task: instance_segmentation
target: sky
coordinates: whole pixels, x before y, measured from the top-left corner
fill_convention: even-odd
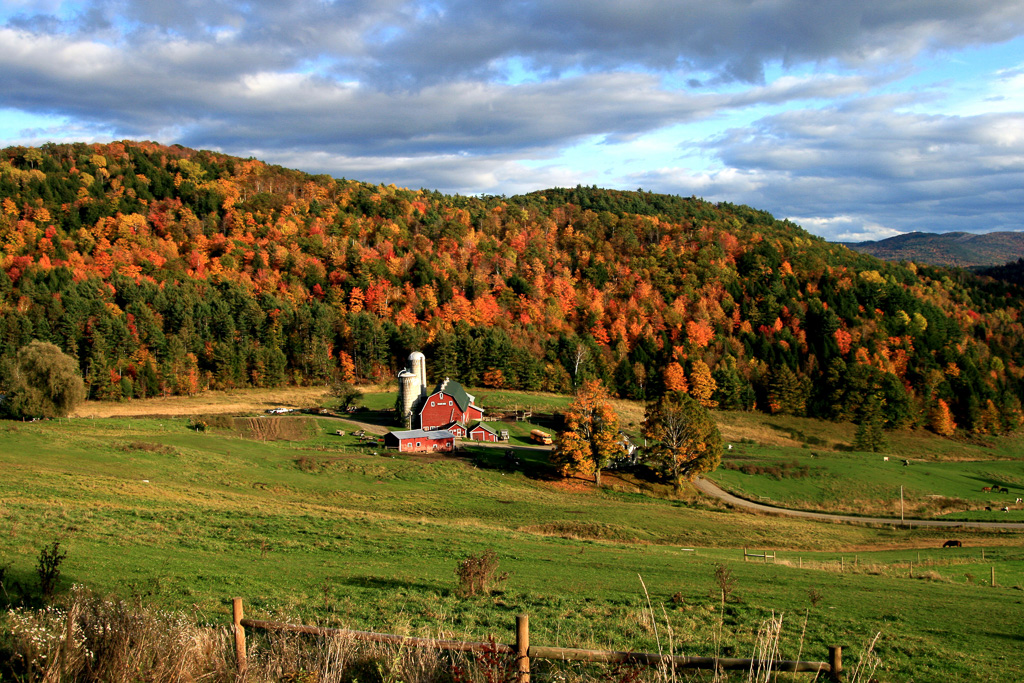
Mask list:
[[[0,147],[56,142],[150,140],[256,158],[309,172],[449,193],[511,195],[552,187],[591,186],[660,192],[754,206],[831,240],[860,241],[911,232],[1023,230],[1024,205],[1024,0],[428,0],[74,0],[0,0]]]

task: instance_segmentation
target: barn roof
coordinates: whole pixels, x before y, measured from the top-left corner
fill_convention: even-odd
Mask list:
[[[438,386],[434,392],[442,392],[453,397],[461,411],[465,412],[467,408],[473,401],[473,399],[458,382],[445,378]]]
[[[415,430],[397,431],[390,432],[389,435],[399,439],[422,438],[434,440],[449,438],[455,439],[454,434],[446,430],[438,430],[428,431],[420,429]]]

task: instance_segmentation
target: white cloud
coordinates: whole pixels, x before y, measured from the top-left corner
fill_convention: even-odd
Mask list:
[[[803,216],[808,227],[829,235],[871,234],[918,229],[1014,229],[1024,200],[1024,68],[1017,62],[992,66],[986,83],[971,84],[983,96],[968,107],[942,101],[950,87],[940,73],[929,79],[916,72],[920,56],[988,46],[1024,35],[1024,5],[1017,0],[992,0],[987,3],[797,0],[751,3],[747,0],[629,0],[485,2],[474,0],[299,0],[283,3],[273,0],[126,0],[116,3],[18,3],[0,16],[0,107],[51,117],[26,137],[137,137],[253,155],[300,169],[466,193],[506,193],[598,181],[751,204],[783,216]]]

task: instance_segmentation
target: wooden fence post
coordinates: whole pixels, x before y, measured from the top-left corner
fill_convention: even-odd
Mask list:
[[[517,615],[516,622],[516,652],[517,670],[516,683],[529,683],[530,679],[529,636],[529,626],[528,615]]]
[[[244,680],[247,672],[247,664],[245,640],[245,632],[241,622],[243,618],[243,605],[241,596],[233,598],[233,630],[235,646],[235,650],[237,666],[237,680]]]
[[[995,573],[995,569],[994,564],[991,568],[991,579],[990,583],[991,587],[995,587],[996,586]]]
[[[830,679],[835,682],[841,681],[842,667],[842,646],[829,646]]]
[[[61,674],[68,675],[69,662],[75,645],[74,638],[74,623],[77,615],[76,612],[77,603],[73,602],[66,615],[65,634],[64,643],[61,652]]]

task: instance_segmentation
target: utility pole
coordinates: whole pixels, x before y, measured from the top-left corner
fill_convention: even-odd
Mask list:
[[[903,484],[899,484],[899,525],[902,526],[903,524]]]

